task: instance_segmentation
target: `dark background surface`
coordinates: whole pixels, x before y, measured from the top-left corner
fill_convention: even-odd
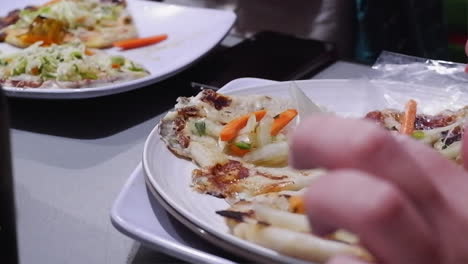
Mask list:
[[[331,63],[335,61],[334,49],[331,44],[310,40],[301,39],[269,32],[263,32],[230,48],[220,46],[190,68],[162,82],[128,92],[96,98],[75,100],[44,100],[9,98],[8,102],[10,107],[12,128],[44,134],[74,138],[88,139],[99,138],[111,135],[143,122],[172,107],[179,96],[190,96],[198,93],[200,89],[191,87],[191,81],[219,87],[234,79],[242,77],[257,77],[281,81],[305,78],[309,78]]]

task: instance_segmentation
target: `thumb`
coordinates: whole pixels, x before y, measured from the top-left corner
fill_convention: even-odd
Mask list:
[[[328,261],[326,264],[368,264],[368,262],[362,261],[357,259],[353,257],[343,256],[337,256]]]
[[[467,170],[468,172],[468,137],[467,133],[463,133],[462,147],[461,151],[462,163],[466,171]],[[464,131],[466,131],[468,130],[468,126],[465,126],[464,129]]]
[[[465,46],[465,52],[468,57],[468,39]]]

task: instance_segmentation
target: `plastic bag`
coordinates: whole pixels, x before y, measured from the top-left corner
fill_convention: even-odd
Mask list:
[[[375,70],[375,74],[371,77],[371,81],[376,89],[371,96],[375,100],[379,98],[383,104],[391,108],[401,109],[406,101],[411,97],[417,101],[421,101],[420,108],[423,112],[430,114],[434,114],[445,109],[450,109],[455,110],[468,105],[468,73],[465,72],[465,64],[436,60],[432,60],[384,51],[379,57],[372,68]],[[384,83],[396,82],[401,84],[389,86]]]
[[[417,84],[430,86],[449,87],[454,86],[468,90],[468,75],[465,71],[465,64],[437,60],[433,60],[416,57],[395,53],[385,51],[384,50],[376,61],[372,68],[377,71],[375,78],[383,80],[399,81],[407,83]]]

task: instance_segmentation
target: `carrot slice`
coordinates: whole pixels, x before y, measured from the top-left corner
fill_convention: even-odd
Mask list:
[[[289,109],[285,111],[276,116],[275,116],[273,124],[271,130],[271,135],[276,136],[284,127],[288,125],[288,123],[296,117],[298,113],[296,109]]]
[[[90,56],[94,55],[95,54],[94,51],[93,51],[89,49],[85,49],[85,55]]]
[[[249,152],[251,151],[248,149],[242,149],[237,146],[234,144],[230,144],[229,147],[230,152],[235,155],[238,156],[242,157],[243,156]]]
[[[31,70],[32,75],[38,75],[40,72],[39,68],[37,67],[33,67]]]
[[[417,105],[416,101],[412,100],[409,100],[406,105],[405,108],[405,112],[401,120],[401,124],[400,133],[404,134],[409,135],[414,131],[414,127],[416,119]]]
[[[305,214],[306,211],[305,208],[304,202],[302,197],[298,196],[293,196],[289,198],[289,208],[292,212],[301,214]]]
[[[246,114],[229,122],[229,123],[224,126],[220,134],[220,139],[223,141],[229,141],[235,138],[240,130],[244,127],[245,127],[251,114]],[[265,110],[260,110],[252,113],[256,115],[256,120],[259,121],[265,116],[266,112]]]
[[[258,110],[260,111],[256,111],[252,113],[255,114],[256,118],[257,123],[258,122],[263,119],[264,115],[265,116],[267,112],[266,110]]]
[[[51,0],[47,2],[42,5],[42,6],[46,6],[54,4],[59,2],[63,0]]]
[[[137,48],[149,45],[158,43],[167,39],[169,35],[165,34],[161,34],[163,35],[159,35],[143,38],[138,38],[119,41],[113,43],[114,46],[117,47],[124,49],[124,50],[129,49]]]

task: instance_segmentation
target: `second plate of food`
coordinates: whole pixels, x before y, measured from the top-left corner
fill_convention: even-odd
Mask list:
[[[182,70],[207,53],[221,41],[231,28],[235,20],[235,14],[230,11],[217,10],[179,6],[141,0],[114,1],[76,0],[47,1],[42,0],[3,1],[0,6],[3,11],[0,32],[4,43],[0,43],[0,79],[7,95],[16,97],[60,99],[89,98],[123,92],[151,84],[168,77]],[[119,40],[137,40],[121,44]],[[135,45],[139,47],[125,50],[120,47],[129,48]],[[113,48],[112,43],[121,45]],[[148,46],[146,42],[155,43]]]
[[[458,109],[468,104],[467,96],[459,96],[463,91],[448,93],[442,89],[391,82],[360,80],[311,80],[305,81],[276,83],[270,85],[240,89],[221,89],[217,92],[205,90],[195,97],[179,99],[174,111],[170,112],[151,133],[146,142],[143,155],[143,165],[147,180],[155,196],[172,215],[201,236],[235,253],[256,261],[265,262],[303,263],[309,261],[321,264],[335,254],[349,254],[369,260],[373,257],[359,244],[356,236],[342,230],[327,238],[312,235],[303,211],[300,197],[304,188],[323,172],[319,171],[295,171],[287,167],[288,139],[289,131],[305,116],[325,111],[348,117],[362,117],[371,111],[389,108],[402,109],[408,99],[414,99],[420,103],[420,113],[434,114],[447,109]]]

